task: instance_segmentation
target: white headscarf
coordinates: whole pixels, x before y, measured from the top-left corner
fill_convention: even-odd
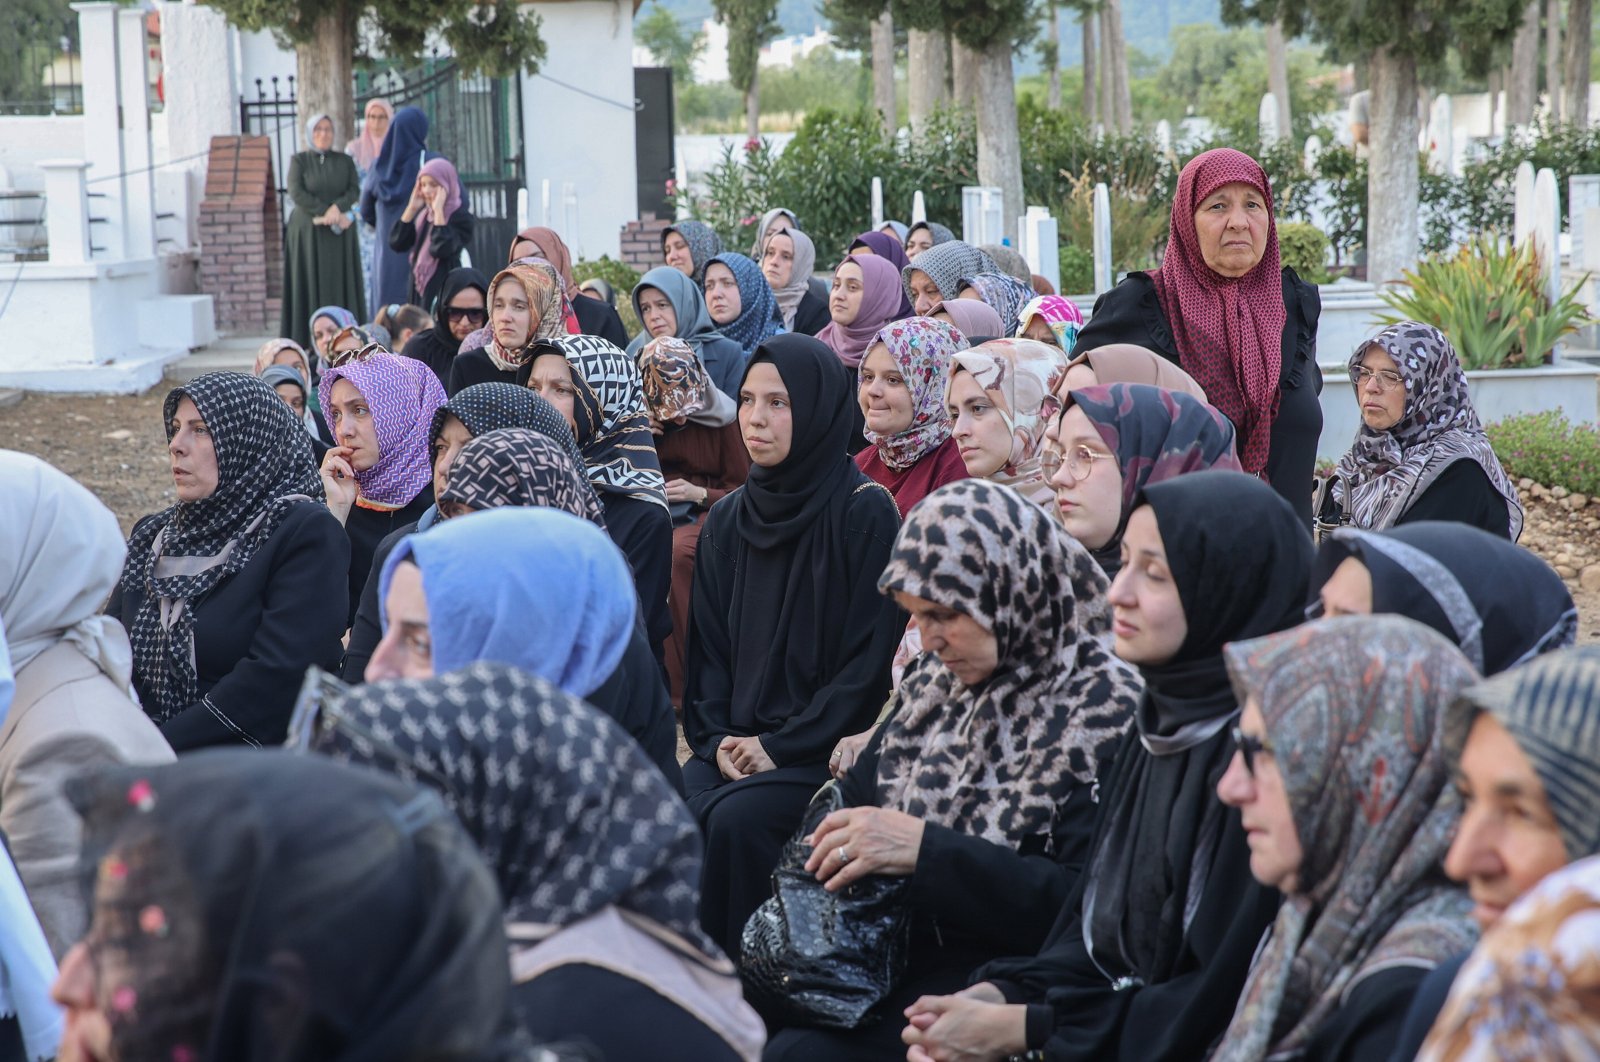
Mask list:
[[[118,620],[97,614],[121,575],[127,547],[115,516],[90,491],[44,461],[16,451],[0,450],[0,555],[0,616],[7,631],[6,644],[12,665],[20,672],[37,656],[63,639],[76,647],[121,688],[129,688],[133,660],[127,636]]]

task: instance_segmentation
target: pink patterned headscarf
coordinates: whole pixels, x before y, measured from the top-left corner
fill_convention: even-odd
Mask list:
[[[865,437],[876,446],[880,457],[889,468],[898,471],[906,470],[949,438],[952,425],[945,399],[952,357],[966,345],[961,333],[950,324],[922,317],[911,317],[886,325],[874,336],[872,342],[883,344],[899,369],[911,394],[913,414],[909,428],[892,435],[879,435],[866,428]],[[858,390],[862,385],[858,366]]]
[[[382,138],[374,135],[369,125],[364,121],[361,135],[347,143],[346,152],[352,156],[363,173],[371,169],[381,150]],[[395,109],[384,99],[374,99],[368,102],[366,111],[376,106],[383,110],[392,123]]]
[[[1081,311],[1077,305],[1069,299],[1058,295],[1045,295],[1034,298],[1022,309],[1018,320],[1017,335],[1021,336],[1036,315],[1044,320],[1056,338],[1057,345],[1070,354],[1076,342],[1076,338],[1085,322]]]
[[[323,371],[318,390],[322,408],[330,411],[333,383],[342,377],[349,380],[367,402],[374,420],[380,454],[378,462],[368,470],[356,472],[360,500],[381,508],[405,507],[432,479],[431,428],[435,412],[446,402],[446,394],[432,370],[423,362],[385,351]]]
[[[431,250],[429,236],[431,225],[431,212],[426,210],[418,214],[414,222],[417,239],[412,266],[413,277],[419,294],[426,291],[429,282],[438,268],[438,264]],[[443,213],[447,221],[461,206],[463,201],[461,185],[456,169],[448,159],[434,158],[423,162],[419,175],[429,177],[446,189],[446,200]]]

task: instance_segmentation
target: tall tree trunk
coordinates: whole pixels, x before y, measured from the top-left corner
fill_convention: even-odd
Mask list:
[[[1099,62],[1098,80],[1099,84],[1098,100],[1100,121],[1108,131],[1117,131],[1115,106],[1113,102],[1114,88],[1114,77],[1110,38],[1108,26],[1109,14],[1103,3],[1098,12]]]
[[[1545,88],[1550,119],[1559,121],[1561,112],[1562,84],[1560,59],[1561,53],[1561,15],[1560,0],[1545,0]]]
[[[1105,0],[1107,41],[1112,70],[1112,91],[1108,113],[1115,113],[1117,130],[1126,133],[1132,130],[1131,95],[1126,42],[1122,27],[1121,0]]]
[[[1002,38],[979,52],[963,48],[973,59],[977,92],[977,150],[978,180],[981,185],[1001,188],[1002,194],[1002,235],[1015,243],[1017,219],[1023,212],[1023,190],[1011,43]]]
[[[948,46],[943,32],[910,29],[907,36],[908,67],[907,72],[908,116],[912,132],[920,132],[929,117],[947,97]]]
[[[1096,53],[1097,44],[1095,31],[1096,15],[1089,10],[1080,10],[1084,119],[1091,127],[1100,120],[1098,96]]]
[[[1568,0],[1566,34],[1566,57],[1564,75],[1563,122],[1578,128],[1588,128],[1591,60],[1592,0]]]
[[[1414,267],[1418,251],[1419,180],[1417,163],[1419,78],[1415,59],[1383,47],[1370,52],[1371,100],[1371,144],[1367,222],[1367,266],[1369,283],[1385,284],[1400,280],[1404,270]]]
[[[1540,17],[1540,0],[1528,0],[1522,22],[1513,41],[1509,76],[1506,83],[1507,93],[1507,125],[1528,125],[1533,119],[1538,97]]]
[[[1286,44],[1281,21],[1275,20],[1266,25],[1265,30],[1268,70],[1268,89],[1274,96],[1280,137],[1291,142],[1295,140],[1291,123],[1291,106]]]
[[[1053,46],[1052,51],[1053,60],[1049,74],[1048,105],[1053,110],[1059,110],[1062,104],[1061,47],[1062,42],[1061,25],[1061,9],[1052,2],[1049,8],[1049,13]]]
[[[354,105],[353,60],[356,24],[355,12],[345,2],[330,2],[323,8],[310,39],[296,46],[296,87],[298,111],[305,117],[325,113],[332,117],[335,129],[334,145],[342,145],[354,136]]]
[[[746,111],[746,126],[747,136],[752,139],[758,138],[760,132],[759,125],[760,110],[759,89],[759,65],[752,69],[750,83],[745,95]]]
[[[953,80],[953,101],[955,105],[970,112],[975,111],[978,99],[979,59],[978,54],[958,41],[953,39],[951,45]]]
[[[879,111],[886,132],[892,136],[897,126],[897,113],[895,93],[895,72],[894,29],[892,13],[886,5],[884,12],[871,25],[873,99],[875,108]]]

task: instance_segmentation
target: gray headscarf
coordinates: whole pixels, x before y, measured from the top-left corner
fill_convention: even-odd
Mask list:
[[[912,271],[922,271],[933,281],[943,299],[952,300],[959,296],[961,278],[979,274],[997,272],[997,267],[991,258],[979,249],[957,239],[934,245],[902,268],[902,283],[909,301],[916,302],[909,285]]]

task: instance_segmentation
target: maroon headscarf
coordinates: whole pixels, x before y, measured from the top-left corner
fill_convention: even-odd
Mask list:
[[[1286,320],[1279,254],[1269,179],[1258,162],[1240,151],[1224,148],[1206,152],[1192,159],[1182,170],[1172,208],[1170,238],[1162,265],[1151,274],[1161,306],[1173,332],[1183,368],[1202,386],[1211,403],[1229,417],[1237,429],[1240,462],[1248,473],[1261,475],[1269,457],[1271,427],[1278,412],[1283,328]],[[1225,278],[1209,268],[1202,257],[1194,215],[1199,204],[1224,184],[1247,183],[1264,195],[1270,212],[1266,253],[1253,269],[1240,278]]]

